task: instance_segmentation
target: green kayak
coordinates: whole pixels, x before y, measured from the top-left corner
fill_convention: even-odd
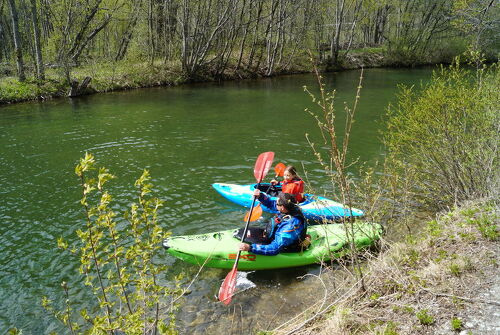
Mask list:
[[[291,252],[283,253],[273,256],[258,255],[242,251],[238,266],[238,270],[258,270],[284,268],[302,266],[341,257],[349,251],[346,234],[343,224],[323,224],[309,226],[307,232],[311,239],[311,244],[307,249],[300,252]],[[205,234],[170,237],[163,242],[163,246],[167,249],[168,253],[186,262],[201,266],[216,268],[229,269],[233,267],[238,250],[239,239],[234,237],[235,229]],[[355,222],[353,226],[355,243],[358,249],[370,246],[382,235],[382,228],[380,224]]]

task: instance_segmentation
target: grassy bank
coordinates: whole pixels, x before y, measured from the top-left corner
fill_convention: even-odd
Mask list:
[[[476,71],[461,68],[459,59],[452,66],[435,71],[430,82],[417,89],[410,87],[402,87],[396,104],[388,107],[387,128],[383,135],[387,153],[384,159],[382,174],[368,169],[358,186],[359,198],[365,199],[361,208],[368,209],[366,217],[369,221],[386,223],[387,238],[397,242],[382,241],[382,251],[377,255],[367,253],[364,263],[355,258],[348,264],[339,263],[346,271],[333,271],[318,278],[321,283],[316,296],[303,302],[303,312],[289,322],[274,329],[271,334],[448,334],[458,331],[492,334],[498,332],[497,314],[499,304],[500,282],[498,278],[498,267],[500,260],[499,227],[500,210],[498,193],[500,177],[498,143],[499,69],[497,64],[479,66]],[[334,144],[340,142],[336,136],[335,110],[326,98],[319,103],[327,120],[317,119]],[[338,151],[334,145],[329,145],[335,149],[322,156],[342,163],[331,179],[339,185],[349,185],[347,179],[334,178],[343,173],[344,162],[338,159]],[[477,324],[478,313],[484,316]]]
[[[481,299],[478,294],[490,288],[492,282],[499,287],[498,270],[500,259],[499,228],[500,208],[494,201],[480,200],[438,215],[435,220],[427,222],[424,229],[414,236],[409,236],[405,241],[386,246],[386,250],[375,257],[368,260],[364,270],[365,290],[360,289],[358,283],[349,276],[341,282],[336,282],[334,290],[303,313],[291,324],[276,328],[272,334],[432,334],[466,330],[477,308],[486,305],[498,306],[500,302]]]
[[[213,75],[211,69],[206,69],[195,78],[187,78],[183,73],[180,62],[169,62],[157,61],[153,63],[124,61],[113,63],[92,63],[72,70],[72,78],[81,83],[86,76],[91,78],[90,84],[84,93],[88,94],[148,87],[177,85],[195,81],[234,80],[265,77],[265,70],[257,68],[251,71],[237,68],[235,59],[229,64],[221,79]],[[58,97],[68,96],[69,86],[64,80],[60,70],[52,68],[46,71],[46,80],[42,82],[32,78],[20,83],[15,77],[6,77],[0,78],[0,104],[12,103],[33,100],[43,100]],[[340,64],[334,66],[329,64],[325,61],[320,67],[322,71],[339,71],[349,69],[379,67],[404,66],[418,65],[436,63],[437,59],[428,59],[416,63],[410,60],[406,62],[390,54],[384,48],[366,48],[353,50],[343,58]],[[305,52],[302,56],[295,59],[294,64],[290,64],[285,68],[276,68],[272,75],[277,75],[312,72],[312,68],[309,58]]]

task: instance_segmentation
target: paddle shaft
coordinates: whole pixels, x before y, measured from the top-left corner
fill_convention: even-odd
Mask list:
[[[232,270],[228,274],[224,280],[219,291],[219,300],[227,305],[231,302],[231,298],[236,286],[237,268],[241,254],[241,250],[238,250],[237,256],[234,264]],[[259,155],[256,162],[254,169],[254,175],[257,181],[257,187],[259,187],[264,177],[267,173],[274,157],[274,152],[266,152]],[[254,196],[250,210],[249,216],[246,222],[242,238],[240,239],[242,244],[247,233],[250,220],[257,198]]]
[[[243,234],[241,238],[241,243],[243,243],[245,238],[248,231],[251,214],[255,205],[255,203],[257,199],[254,195],[252,203],[250,210],[250,213],[246,222],[244,229]],[[238,265],[241,253],[241,250],[239,250],[234,264],[233,269],[237,269],[237,265]],[[260,184],[259,182],[257,185],[257,188],[259,188]]]

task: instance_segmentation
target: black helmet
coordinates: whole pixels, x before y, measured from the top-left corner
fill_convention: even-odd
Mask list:
[[[293,212],[297,211],[297,203],[296,199],[292,194],[288,193],[280,193],[277,199],[276,205],[283,205],[288,211],[289,212]]]

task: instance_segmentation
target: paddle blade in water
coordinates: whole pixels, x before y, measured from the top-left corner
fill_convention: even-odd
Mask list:
[[[257,183],[260,183],[263,179],[269,170],[272,164],[274,157],[274,152],[264,152],[259,155],[257,159],[256,163],[254,167],[254,175],[257,181]]]
[[[244,220],[246,222],[252,222],[258,220],[262,215],[262,209],[259,202],[259,204],[257,206],[256,205],[250,213],[250,211],[246,213]]]
[[[237,269],[238,268],[234,267],[233,268],[228,274],[225,278],[223,283],[220,288],[218,297],[219,301],[223,302],[227,306],[231,301],[234,291],[235,291],[237,275]]]
[[[280,162],[275,166],[275,170],[276,176],[284,176],[284,172],[286,168],[285,164],[284,164]]]

